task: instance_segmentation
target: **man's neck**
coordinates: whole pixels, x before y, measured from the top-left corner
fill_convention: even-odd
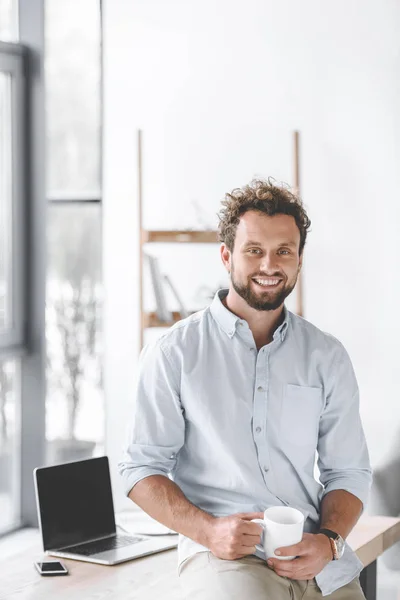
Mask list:
[[[234,314],[247,322],[252,333],[258,349],[272,341],[274,332],[283,321],[284,317],[283,304],[275,310],[267,311],[261,311],[251,308],[243,298],[230,286],[227,296],[223,300],[223,304]]]

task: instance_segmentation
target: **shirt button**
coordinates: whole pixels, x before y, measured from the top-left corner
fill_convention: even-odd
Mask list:
[[[269,469],[265,466],[264,465],[263,469],[266,473],[268,470]]]
[[[175,453],[172,453],[170,458],[173,459],[177,456],[176,455]]]
[[[264,388],[262,386],[258,386],[257,389],[257,390],[261,392],[261,390],[262,392]]]
[[[256,432],[259,433],[261,432],[261,427],[256,427]]]

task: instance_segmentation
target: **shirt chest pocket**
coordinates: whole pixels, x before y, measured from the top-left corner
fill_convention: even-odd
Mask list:
[[[323,405],[323,392],[322,388],[286,384],[283,391],[282,406],[280,424],[280,430],[283,440],[295,446],[302,447],[316,447],[318,439],[319,421]]]

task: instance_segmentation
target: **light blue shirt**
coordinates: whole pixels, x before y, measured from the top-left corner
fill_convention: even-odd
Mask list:
[[[127,495],[137,482],[151,475],[169,476],[193,504],[216,517],[242,512],[263,511],[270,506],[285,505],[299,509],[305,515],[305,531],[316,532],[319,522],[319,507],[324,494],[337,489],[348,490],[366,504],[372,477],[367,448],[359,413],[359,392],[351,362],[345,349],[337,339],[284,308],[284,321],[275,331],[272,342],[257,350],[252,333],[246,321],[232,314],[221,301],[229,290],[220,290],[209,307],[177,323],[156,342],[146,347],[141,354],[131,429],[127,449],[119,468]],[[362,564],[347,544],[341,560],[330,562],[315,578],[324,596],[353,580],[362,569]],[[197,552],[209,549],[180,534],[178,549],[178,570],[185,559]],[[314,477],[316,453],[318,457],[319,481]],[[265,558],[258,550],[256,555]]]

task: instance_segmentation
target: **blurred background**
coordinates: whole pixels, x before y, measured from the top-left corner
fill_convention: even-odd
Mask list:
[[[142,344],[162,333],[176,318],[206,306],[217,289],[228,284],[215,239],[218,207],[225,193],[261,175],[294,185],[293,131],[299,131],[300,191],[313,225],[306,245],[303,275],[304,318],[341,339],[352,359],[361,391],[361,414],[374,469],[384,469],[400,456],[400,406],[397,379],[400,338],[396,318],[400,295],[399,245],[400,125],[400,3],[393,1],[340,0],[335,3],[251,0],[246,2],[163,0],[0,0],[0,534],[37,522],[31,470],[38,465],[109,454],[116,508],[127,507],[116,472],[128,421],[138,356]],[[379,598],[396,598],[400,575],[387,574]],[[295,311],[295,292],[286,305]]]

